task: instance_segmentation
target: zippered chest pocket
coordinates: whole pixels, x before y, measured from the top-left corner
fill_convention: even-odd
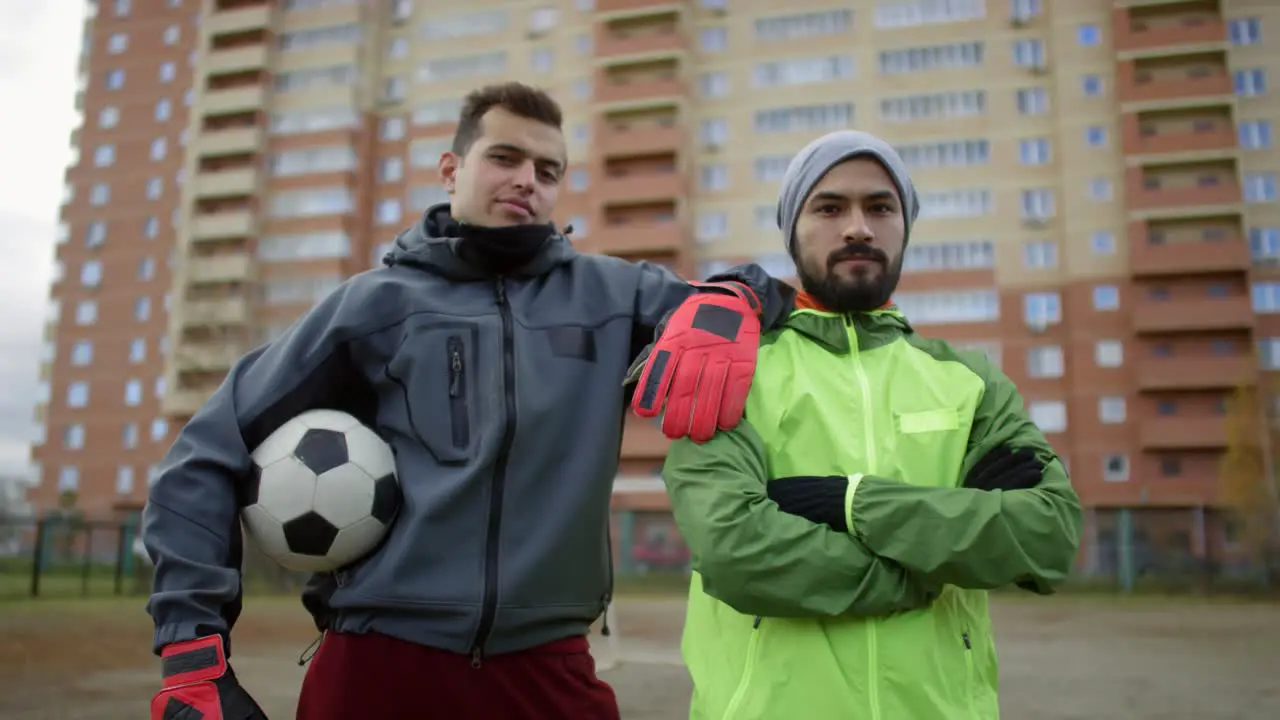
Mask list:
[[[478,408],[475,398],[478,363],[478,327],[463,323],[450,323],[408,328],[400,346],[386,366],[386,377],[397,387],[401,402],[393,410],[409,433],[418,438],[441,464],[463,464],[471,457],[473,425]]]

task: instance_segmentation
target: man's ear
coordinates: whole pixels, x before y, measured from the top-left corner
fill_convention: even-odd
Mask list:
[[[451,151],[445,151],[440,157],[438,165],[440,180],[447,192],[451,194],[454,192],[457,180],[456,175],[462,164],[462,157]]]

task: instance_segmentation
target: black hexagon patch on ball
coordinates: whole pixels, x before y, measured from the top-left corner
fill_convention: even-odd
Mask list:
[[[328,553],[340,530],[318,513],[310,511],[298,517],[283,523],[283,532],[290,551],[299,555],[320,557]]]
[[[337,431],[322,429],[308,429],[298,443],[292,454],[317,476],[348,463],[348,452],[345,434]]]

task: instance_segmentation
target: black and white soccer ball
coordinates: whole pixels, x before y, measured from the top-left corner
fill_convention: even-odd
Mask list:
[[[264,554],[289,570],[320,573],[335,571],[370,553],[386,535],[401,506],[401,492],[390,445],[352,416],[335,410],[312,410],[297,415],[273,432],[251,453],[254,472],[241,514],[244,527]]]

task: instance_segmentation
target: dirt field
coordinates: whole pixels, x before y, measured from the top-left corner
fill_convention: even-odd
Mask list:
[[[1114,601],[1096,598],[1003,600],[995,608],[998,644],[1001,656],[1003,718],[1015,720],[1194,720],[1216,719],[1265,720],[1280,717],[1280,606],[1162,599]],[[150,625],[139,599],[124,601],[49,601],[0,603],[0,718],[7,720],[136,720],[146,717],[146,704],[157,683],[155,662],[147,652]],[[682,614],[681,600],[638,598],[619,602],[622,665],[601,675],[615,686],[626,720],[676,720],[686,716],[689,684],[676,650]],[[294,699],[303,671],[295,660],[314,635],[296,601],[252,598],[235,634],[237,673],[274,719],[292,718]]]

